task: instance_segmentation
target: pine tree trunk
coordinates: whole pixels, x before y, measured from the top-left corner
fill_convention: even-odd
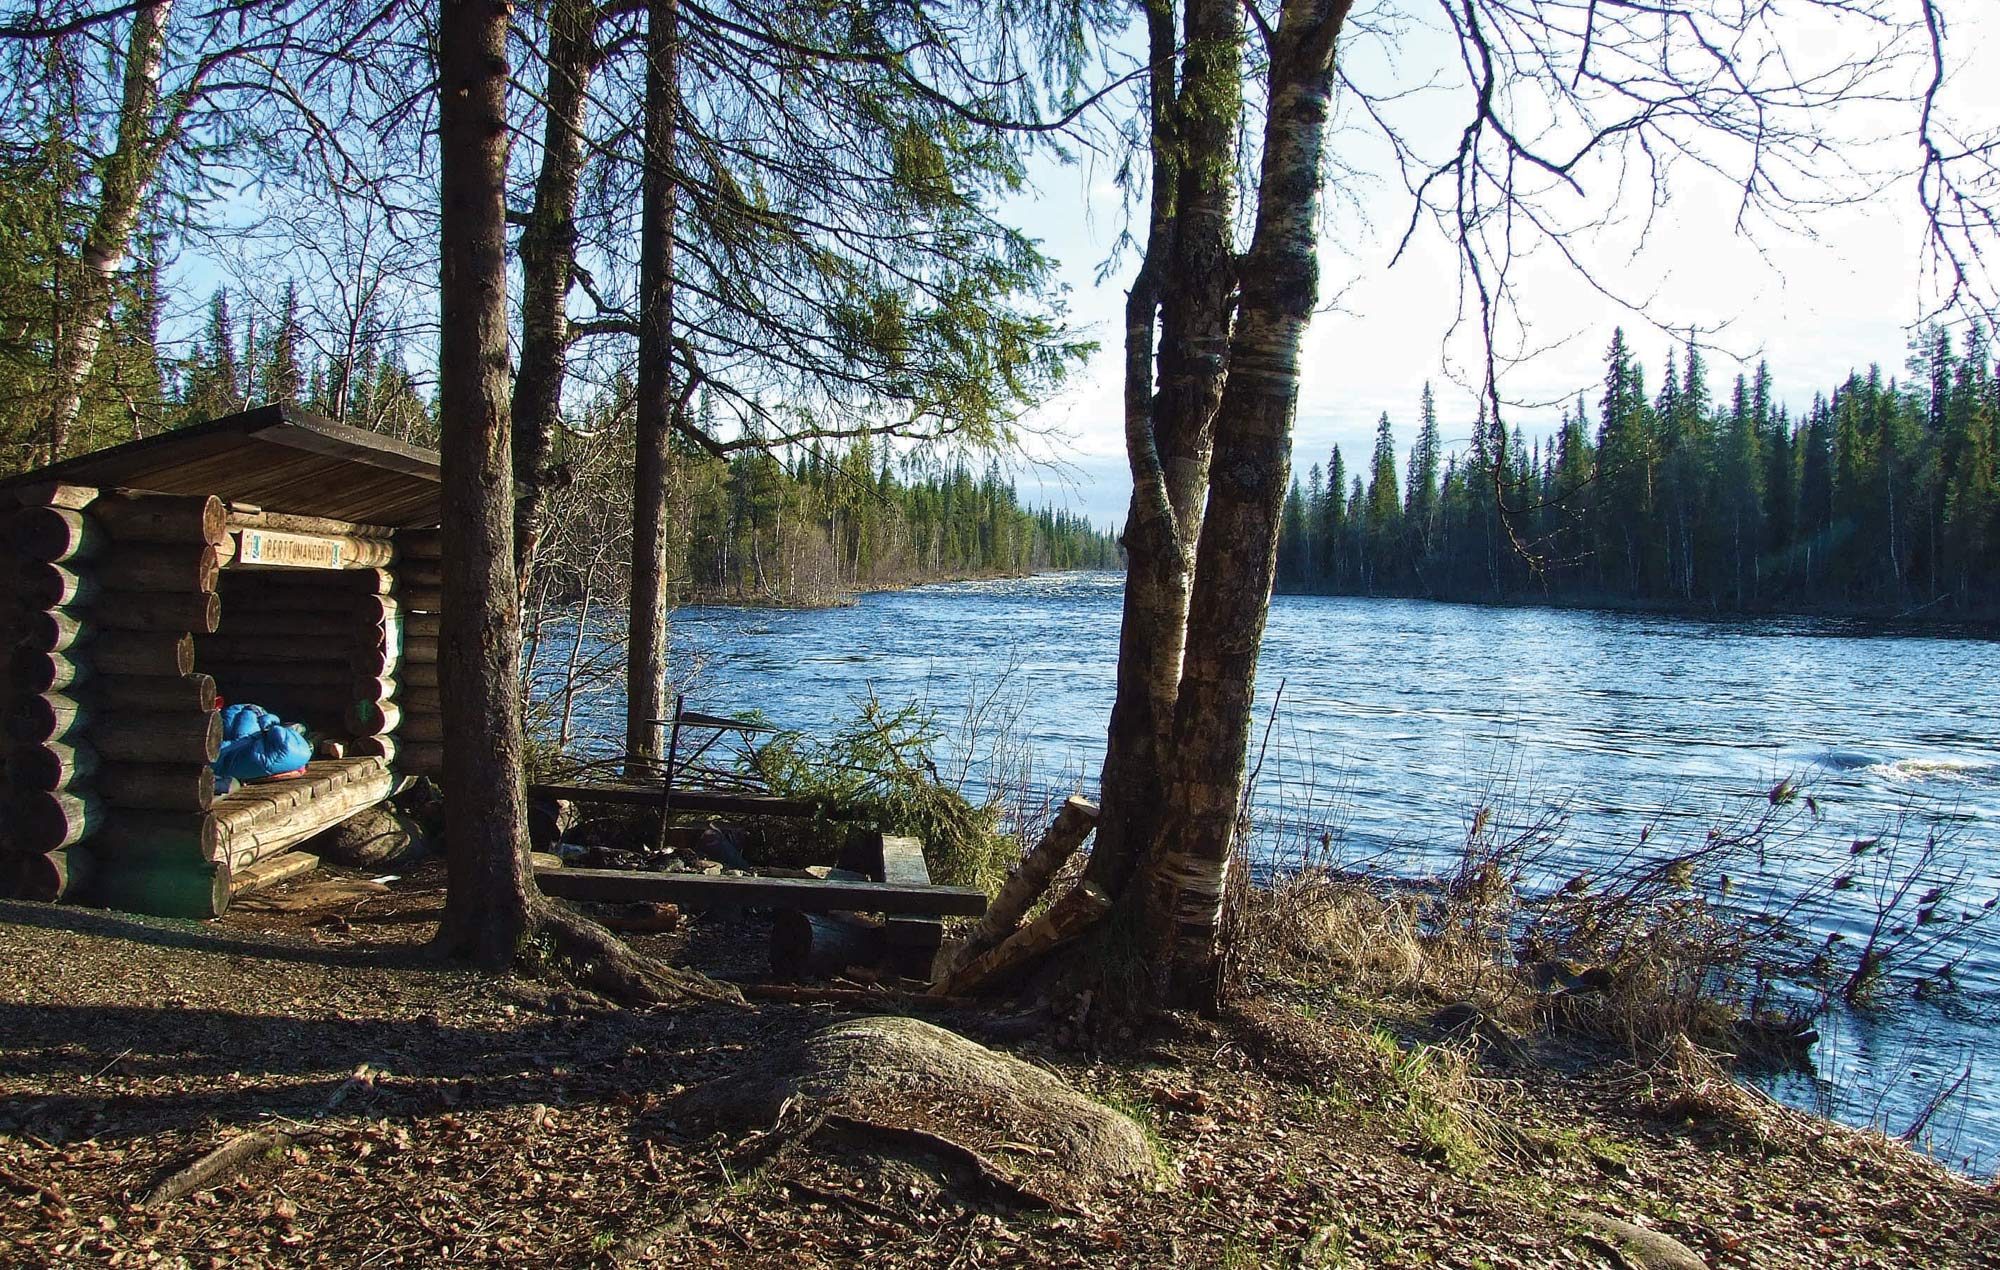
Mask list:
[[[49,463],[61,458],[80,410],[83,388],[92,371],[112,305],[112,281],[122,261],[147,191],[157,170],[162,142],[155,117],[160,102],[160,78],[172,0],[155,0],[136,9],[128,36],[115,148],[101,165],[99,201],[81,250],[77,283],[65,306],[65,322],[53,352],[44,440]]]
[[[574,280],[576,233],[574,215],[583,163],[584,119],[588,80],[596,62],[596,8],[586,0],[556,0],[549,14],[550,37],[542,161],[536,182],[534,204],[520,242],[523,282],[520,364],[512,401],[513,463],[526,492],[515,506],[515,562],[519,582],[526,587],[542,528],[542,514],[550,473],[546,470],[560,413],[568,343],[566,299]]]
[[[1351,0],[1287,0],[1274,43],[1256,226],[1242,272],[1242,291],[1229,348],[1229,377],[1216,422],[1213,474],[1198,555],[1168,773],[1166,831],[1144,879],[1154,963],[1164,981],[1155,989],[1169,1002],[1208,1003],[1217,987],[1223,891],[1242,793],[1256,668],[1275,569],[1277,539],[1286,489],[1302,339],[1317,299],[1317,215],[1321,163],[1333,81],[1332,50]]]
[[[640,332],[638,352],[631,586],[629,621],[626,747],[629,761],[642,766],[657,762],[661,755],[660,720],[667,716],[667,554],[668,446],[674,406],[671,358],[676,180],[673,168],[678,107],[677,0],[651,0],[648,9],[647,60],[640,255]]]
[[[439,23],[440,285],[439,401],[443,482],[442,604],[440,673],[445,734],[444,793],[455,813],[446,824],[448,899],[438,938],[441,948],[492,969],[508,966],[533,926],[534,892],[528,869],[518,684],[518,610],[513,567],[504,183],[508,144],[506,36],[512,7],[502,0],[441,0]]]

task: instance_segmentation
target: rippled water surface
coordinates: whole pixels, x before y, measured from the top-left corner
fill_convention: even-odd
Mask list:
[[[1271,820],[1330,819],[1352,859],[1384,852],[1414,868],[1460,841],[1473,808],[1495,800],[1517,819],[1554,806],[1567,810],[1565,867],[1630,848],[1645,830],[1654,844],[1698,841],[1708,826],[1788,776],[1800,778],[1822,814],[1743,890],[1750,900],[1774,901],[1841,866],[1851,841],[1903,826],[1907,852],[1935,831],[1971,880],[1949,920],[1992,896],[2000,828],[2000,644],[1979,631],[1913,631],[1814,618],[1730,620],[1315,597],[1275,599],[1259,672],[1259,728],[1282,682],[1283,699],[1257,796]],[[687,609],[676,614],[675,655],[696,654],[709,664],[692,704],[721,713],[758,708],[783,725],[824,732],[871,686],[888,704],[924,696],[949,717],[1002,674],[1045,782],[1063,785],[1095,771],[1111,697],[1122,578],[1112,573],[933,586],[865,597],[853,608],[814,611]],[[1943,1089],[1952,1091],[1927,1124],[1939,1154],[1986,1174],[2000,1159],[2000,921],[1965,927],[1930,958],[1958,960],[1958,988],[1940,1000],[1827,1020],[1815,1075],[1781,1082],[1780,1097],[1901,1133]],[[1862,886],[1814,917],[1819,934],[1860,935],[1871,912]],[[600,697],[583,721],[612,733],[618,702]]]

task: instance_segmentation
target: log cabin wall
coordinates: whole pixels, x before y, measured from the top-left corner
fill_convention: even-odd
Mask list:
[[[9,527],[22,564],[0,599],[0,635],[13,650],[5,780],[4,889],[47,901],[80,897],[117,907],[189,917],[219,914],[251,866],[384,797],[403,776],[437,773],[443,764],[438,690],[439,544],[437,530],[395,530],[225,505],[215,497],[166,496],[54,486],[32,493]],[[350,758],[310,765],[304,779],[259,784],[217,799],[212,768],[221,740],[218,698],[257,704],[342,744]]]
[[[124,494],[67,484],[24,493],[12,532],[17,554],[6,776],[9,835],[17,890],[33,898],[62,899],[87,888],[104,903],[161,910],[198,911],[226,903],[228,880],[205,849],[206,811],[213,796],[210,768],[221,739],[212,683],[193,671],[193,634],[213,632],[221,614],[215,585],[228,538],[223,504],[215,497]]]

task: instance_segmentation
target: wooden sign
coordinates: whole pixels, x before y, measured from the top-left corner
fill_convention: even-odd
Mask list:
[[[246,528],[240,532],[241,544],[236,563],[243,565],[321,569],[338,569],[343,567],[343,541],[332,537],[291,534]]]

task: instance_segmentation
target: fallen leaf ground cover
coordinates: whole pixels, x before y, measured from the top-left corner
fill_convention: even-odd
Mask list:
[[[1388,1030],[1361,1005],[1279,982],[1222,1019],[1173,1018],[1101,1050],[1076,1043],[1058,1021],[960,1010],[925,1017],[1042,1066],[1146,1125],[1164,1182],[1041,1210],[955,1187],[939,1171],[820,1138],[794,1151],[674,1118],[674,1096],[864,1008],[849,1000],[628,1010],[543,982],[482,977],[430,961],[422,950],[440,901],[435,875],[422,872],[385,888],[356,887],[333,905],[245,906],[217,923],[181,923],[69,908],[0,903],[0,1266],[978,1266],[982,1265],[1614,1267],[1627,1264],[1585,1221],[1600,1213],[1674,1236],[1712,1267],[2000,1266],[2000,1199],[1896,1144],[1751,1101],[1705,1099],[1648,1072],[1483,1068],[1459,1050]],[[764,923],[697,916],[647,945],[739,979],[759,973]],[[289,1139],[216,1185],[149,1208],[142,1201],[160,1182],[211,1150],[253,1130]],[[999,1141],[986,1154],[1030,1172],[1032,1145]]]

